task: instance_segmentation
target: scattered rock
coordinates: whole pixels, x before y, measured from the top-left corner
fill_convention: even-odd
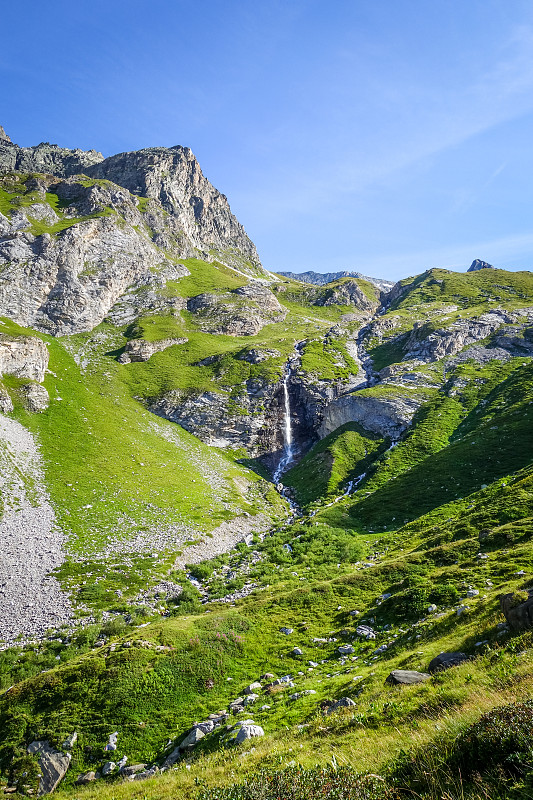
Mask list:
[[[116,768],[116,763],[111,761],[105,762],[102,768],[102,775],[105,777],[111,774]]]
[[[337,648],[337,653],[342,656],[344,656],[352,654],[355,652],[355,648],[351,645],[342,645]]]
[[[429,674],[445,670],[463,663],[470,659],[467,655],[461,652],[444,652],[433,658],[428,667]]]
[[[68,750],[72,749],[74,746],[77,740],[78,736],[76,731],[71,734],[71,735],[67,737],[63,743],[62,747]]]
[[[376,638],[376,634],[374,630],[369,626],[362,624],[364,625],[359,625],[356,629],[356,634],[359,636],[368,640]]]
[[[77,779],[76,784],[81,785],[85,785],[92,782],[96,780],[96,775],[94,771],[90,771],[80,775]]]
[[[430,675],[428,673],[424,673],[412,670],[392,670],[385,682],[391,685],[410,685],[424,682],[430,679]]]
[[[335,701],[325,709],[326,714],[330,714],[340,709],[344,708],[355,707],[356,703],[352,699],[348,697],[343,697],[336,701]]]
[[[143,771],[146,769],[146,764],[141,763],[135,764],[125,767],[121,771],[122,776],[131,776]]]
[[[248,686],[244,689],[244,693],[248,695],[250,694],[254,694],[255,692],[260,691],[262,687],[260,682],[253,682]]]
[[[115,733],[110,734],[108,741],[108,742],[105,747],[106,752],[107,751],[116,751],[117,747],[118,736],[118,732],[113,732]]]
[[[260,737],[264,736],[264,731],[262,727],[252,722],[247,722],[246,724],[242,724],[240,727],[235,740],[238,745],[249,739],[255,737]]]

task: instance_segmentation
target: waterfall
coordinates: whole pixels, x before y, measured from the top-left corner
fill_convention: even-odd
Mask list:
[[[284,410],[283,432],[284,446],[283,454],[274,473],[273,478],[274,483],[277,484],[280,482],[281,475],[286,471],[293,460],[294,456],[292,442],[292,430],[290,400],[288,386],[291,374],[290,364],[287,364],[285,371],[283,382]]]

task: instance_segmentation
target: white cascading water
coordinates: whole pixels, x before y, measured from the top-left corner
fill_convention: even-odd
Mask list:
[[[282,456],[274,473],[273,478],[275,484],[279,484],[281,476],[287,469],[292,462],[294,457],[292,442],[292,425],[291,418],[290,399],[288,385],[290,379],[291,373],[290,365],[287,365],[283,382],[284,406],[284,421],[283,425],[284,447],[284,451]]]

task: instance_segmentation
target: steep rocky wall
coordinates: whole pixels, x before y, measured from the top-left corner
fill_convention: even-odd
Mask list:
[[[180,146],[169,148],[155,147],[113,156],[93,165],[86,170],[89,175],[99,178],[105,178],[127,189],[134,194],[158,200],[166,211],[175,217],[192,247],[197,248],[205,255],[209,256],[212,250],[216,250],[220,256],[230,258],[240,256],[249,261],[252,266],[262,272],[261,264],[255,247],[247,235],[243,227],[232,213],[226,196],[220,193],[204,176],[197,160],[189,148]]]

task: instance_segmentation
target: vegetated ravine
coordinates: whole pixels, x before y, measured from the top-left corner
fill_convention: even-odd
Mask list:
[[[142,796],[263,800],[332,797],[396,800],[401,797],[495,798],[532,796],[531,778],[533,453],[533,273],[499,270],[477,258],[466,273],[435,268],[393,284],[348,270],[322,278],[311,271],[299,277],[267,271],[225,197],[207,181],[190,149],[157,147],[110,157],[46,144],[21,149],[0,129],[0,477],[2,482],[0,588],[0,787],[5,794],[127,799]]]

